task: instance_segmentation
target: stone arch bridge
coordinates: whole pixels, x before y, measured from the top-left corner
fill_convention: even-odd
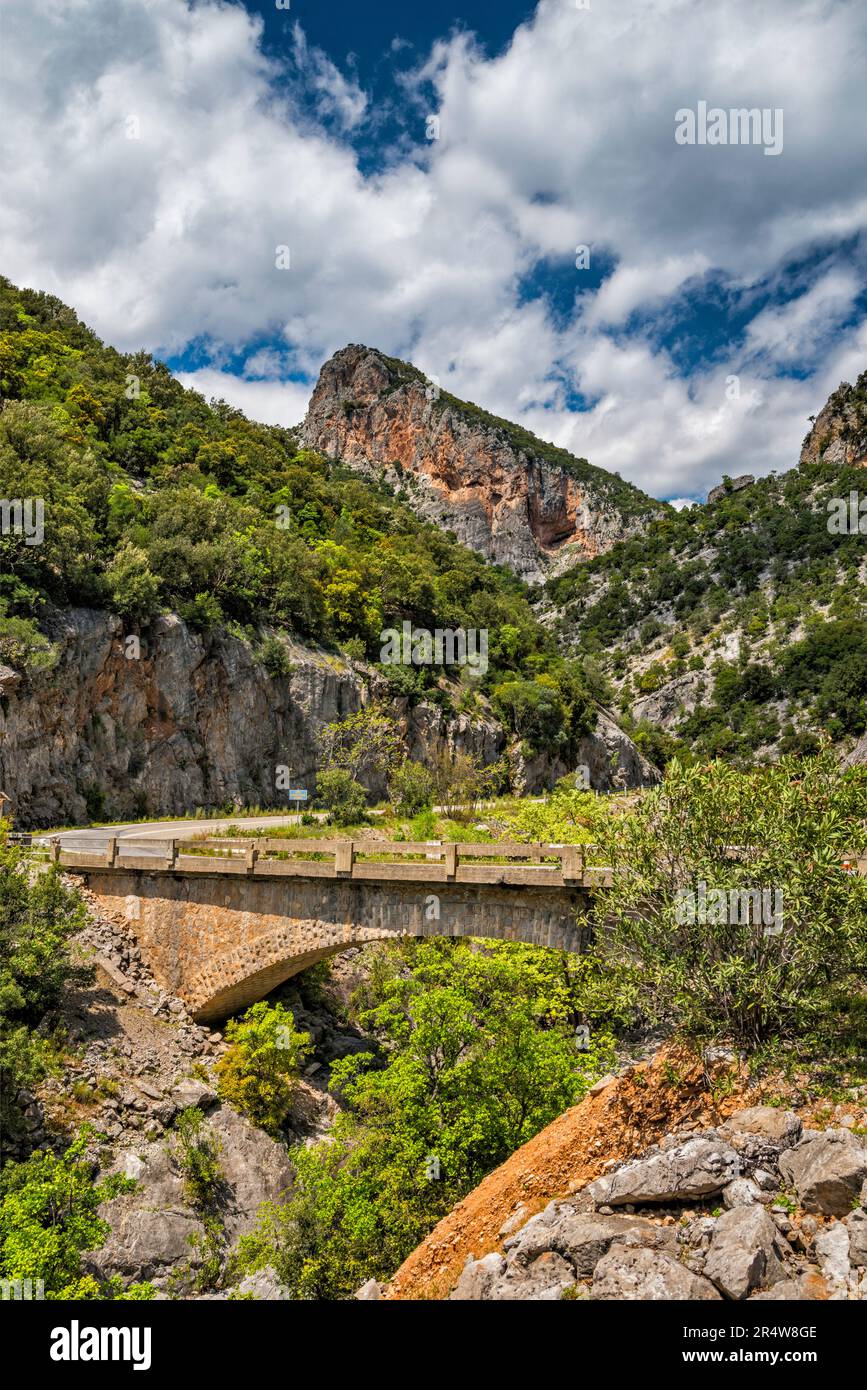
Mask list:
[[[51,859],[83,877],[104,911],[124,921],[158,983],[182,999],[197,1021],[216,1020],[254,1003],[292,975],[349,946],[404,936],[460,936],[491,937],[574,951],[582,949],[582,933],[576,921],[591,888],[607,880],[607,870],[585,866],[585,847],[542,844],[455,844],[283,839],[134,840],[106,837],[104,845],[88,840],[84,852],[54,839]]]

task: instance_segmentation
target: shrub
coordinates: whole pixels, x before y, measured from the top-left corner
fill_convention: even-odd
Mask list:
[[[687,767],[674,760],[661,786],[645,794],[634,813],[601,825],[600,843],[613,872],[612,886],[598,892],[587,924],[595,929],[594,954],[631,1006],[648,1020],[680,1027],[697,1036],[723,1035],[752,1046],[829,1023],[840,986],[867,981],[867,878],[842,867],[843,855],[867,848],[867,767],[842,771],[828,752],[812,759],[785,758],[778,764],[743,774],[720,762]],[[767,891],[772,913],[752,895]]]
[[[364,788],[354,780],[349,771],[339,768],[331,768],[320,772],[317,778],[316,796],[318,801],[337,825],[349,825],[358,823],[364,817],[366,810],[366,794]]]
[[[274,679],[290,675],[293,669],[292,663],[288,652],[284,644],[276,637],[272,635],[265,638],[260,649],[260,658],[268,674]]]
[[[191,1205],[201,1211],[208,1211],[214,1206],[222,1179],[219,1162],[220,1142],[217,1137],[203,1130],[205,1116],[197,1107],[191,1107],[181,1113],[176,1122],[174,1131],[176,1142],[172,1153],[184,1178],[184,1195]]]
[[[28,1089],[54,1067],[53,1050],[45,1030],[67,981],[83,982],[93,977],[91,969],[71,966],[66,941],[84,925],[84,907],[77,893],[65,888],[56,868],[32,878],[19,852],[5,844],[0,821],[0,1136],[14,1135],[20,1127],[19,1090]]]
[[[61,1157],[49,1152],[35,1152],[24,1163],[8,1162],[0,1175],[0,1278],[42,1280],[46,1298],[60,1300],[117,1298],[138,1299],[154,1297],[151,1285],[137,1284],[122,1293],[116,1281],[101,1285],[91,1276],[81,1274],[81,1253],[101,1246],[109,1232],[109,1225],[96,1214],[101,1202],[135,1187],[135,1183],[119,1175],[96,1185],[92,1179],[92,1165],[83,1158],[90,1131],[85,1127]]]
[[[18,669],[36,671],[53,669],[59,658],[59,650],[40,631],[35,621],[21,617],[7,616],[7,602],[0,597],[0,660]]]
[[[311,1050],[309,1034],[295,1030],[293,1014],[280,1004],[270,1005],[263,1001],[254,1005],[239,1019],[230,1020],[225,1031],[231,1047],[217,1065],[218,1092],[258,1126],[275,1137],[279,1136],[290,1115],[295,1086],[302,1063]]]
[[[127,543],[117,552],[106,572],[106,578],[111,606],[121,616],[134,621],[149,622],[160,610],[160,581],[150,569],[147,553],[135,545]]]
[[[433,779],[431,773],[420,763],[408,760],[396,768],[389,781],[389,792],[396,811],[400,814],[412,816],[430,805],[433,793]]]

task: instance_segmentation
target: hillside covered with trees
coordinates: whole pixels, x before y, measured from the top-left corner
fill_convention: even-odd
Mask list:
[[[549,582],[548,596],[556,611],[555,629],[565,649],[594,662],[611,686],[611,697],[647,752],[663,763],[676,750],[741,760],[816,749],[822,732],[846,748],[867,730],[867,556],[864,511],[857,510],[867,494],[864,460],[867,423],[867,371],[853,387],[843,386],[825,408],[843,431],[832,438],[851,443],[818,449],[809,436],[798,468],[735,488],[728,479],[722,496],[707,505],[695,505],[651,522],[645,533]]]

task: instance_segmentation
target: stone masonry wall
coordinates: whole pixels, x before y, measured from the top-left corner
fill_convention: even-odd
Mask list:
[[[581,890],[438,883],[355,881],[297,877],[259,878],[88,870],[85,877],[103,912],[123,921],[157,980],[180,997],[198,1020],[218,1019],[261,998],[284,980],[313,963],[350,946],[396,936],[484,936],[576,951],[580,949],[580,934],[574,919],[583,897]]]

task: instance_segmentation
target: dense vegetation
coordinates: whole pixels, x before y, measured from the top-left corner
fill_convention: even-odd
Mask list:
[[[71,964],[67,949],[68,938],[84,924],[84,907],[77,896],[64,887],[56,868],[32,880],[26,872],[19,852],[6,844],[5,823],[0,820],[0,1144],[15,1139],[21,1132],[25,1099],[34,1085],[59,1064],[54,1035],[57,1008],[65,984],[86,978],[86,971]]]
[[[669,737],[638,729],[639,742],[663,761],[677,750],[749,760],[759,749],[814,752],[822,729],[836,740],[867,730],[867,563],[864,533],[829,530],[830,499],[865,495],[865,470],[820,459],[785,474],[760,479],[744,490],[729,490],[710,506],[695,506],[651,522],[646,532],[550,582],[549,592],[560,613],[558,632],[564,646],[593,659],[626,718],[635,701],[692,672],[709,672],[711,689],[695,711],[668,725]],[[854,432],[867,426],[867,375],[846,391],[845,408]]]
[[[29,546],[22,535],[0,535],[0,658],[20,667],[50,664],[50,608],[70,603],[111,607],[135,629],[171,608],[200,630],[225,624],[254,645],[272,675],[284,674],[290,663],[280,635],[343,648],[349,655],[379,661],[382,632],[407,620],[422,629],[487,629],[489,671],[451,695],[436,686],[441,673],[434,665],[382,667],[398,695],[460,701],[471,712],[478,707],[477,692],[492,695],[512,731],[533,747],[567,748],[591,721],[591,704],[580,666],[559,657],[554,639],[535,618],[523,585],[505,571],[489,565],[398,502],[387,487],[372,484],[300,446],[291,430],[254,424],[224,402],[207,403],[144,353],[124,355],[104,345],[58,299],[0,282],[0,497],[45,500],[43,543]]]
[[[661,786],[646,793],[632,814],[600,820],[597,835],[603,860],[614,867],[613,885],[597,894],[586,924],[593,937],[592,953],[619,1008],[641,1020],[703,1038],[724,1037],[752,1050],[771,1041],[821,1039],[841,1053],[849,1002],[860,1008],[862,1062],[867,1036],[864,1008],[867,979],[867,877],[854,871],[856,860],[867,852],[867,766],[843,772],[828,751],[815,758],[785,757],[777,763],[742,774],[723,762],[685,767],[674,760]]]
[[[612,1036],[601,1030],[590,1039],[575,1030],[583,1017],[580,1000],[583,965],[577,957],[520,945],[440,939],[381,948],[353,1010],[360,1025],[379,1040],[379,1053],[361,1053],[333,1064],[330,1083],[344,1105],[325,1144],[293,1150],[298,1185],[288,1204],[267,1209],[258,1232],[244,1243],[244,1265],[273,1264],[298,1297],[348,1297],[366,1277],[389,1275],[442,1216],[497,1165],[577,1099],[612,1062]]]

